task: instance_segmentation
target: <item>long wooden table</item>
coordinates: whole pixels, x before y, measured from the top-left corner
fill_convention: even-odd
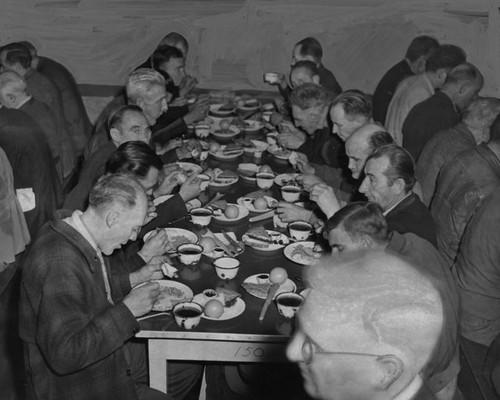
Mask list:
[[[191,288],[196,295],[205,289],[221,286],[240,292],[246,305],[245,312],[233,319],[222,321],[214,321],[202,319],[198,327],[191,331],[184,331],[179,328],[171,315],[162,315],[141,321],[141,330],[136,336],[148,340],[149,358],[150,386],[167,393],[167,366],[169,360],[212,361],[227,362],[286,362],[285,348],[293,328],[293,321],[282,318],[274,305],[270,306],[264,320],[260,324],[258,317],[264,301],[248,294],[240,285],[250,275],[268,272],[276,266],[284,267],[288,272],[289,278],[295,282],[299,292],[303,289],[302,278],[304,267],[290,261],[284,257],[282,249],[272,252],[262,252],[246,246],[245,251],[237,257],[241,264],[238,274],[234,280],[224,281],[218,278],[212,265],[213,260],[205,256],[196,267],[181,267],[178,280]],[[255,184],[248,183],[241,179],[226,193],[225,198],[228,202],[235,202],[238,197],[259,189]],[[213,220],[209,228],[214,232],[218,232],[221,228],[234,232],[239,240],[249,227],[248,218],[241,222],[234,224],[222,224]],[[245,155],[233,161],[223,163],[209,159],[208,166],[235,169],[240,162],[255,162],[254,158]],[[276,173],[289,172],[290,168],[287,162],[277,161],[268,154],[259,162],[269,164]],[[173,225],[195,231],[199,229],[186,220]],[[279,188],[275,184],[268,193],[280,201]],[[272,219],[258,223],[272,229]]]

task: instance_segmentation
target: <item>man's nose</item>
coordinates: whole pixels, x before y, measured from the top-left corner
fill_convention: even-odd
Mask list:
[[[296,333],[292,338],[287,347],[286,351],[286,355],[288,359],[292,362],[299,362],[303,361],[302,356],[302,347],[304,340],[304,336]]]

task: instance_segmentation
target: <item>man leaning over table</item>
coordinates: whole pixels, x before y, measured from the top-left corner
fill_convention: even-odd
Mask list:
[[[162,277],[159,265],[147,265],[132,274],[113,275],[105,258],[129,240],[135,240],[147,214],[147,197],[142,187],[130,175],[114,174],[101,178],[91,190],[89,206],[84,212],[78,211],[58,216],[42,228],[29,251],[23,267],[20,303],[20,333],[25,349],[25,360],[29,399],[166,399],[170,397],[147,386],[148,377],[144,349],[130,341],[139,328],[136,318],[148,313],[159,296],[158,283],[148,283],[132,290],[133,286],[148,280]]]

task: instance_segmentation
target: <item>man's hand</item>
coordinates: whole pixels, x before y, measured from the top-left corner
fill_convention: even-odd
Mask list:
[[[154,193],[155,198],[165,195],[170,194],[177,185],[177,181],[176,176],[184,171],[178,167],[177,169],[173,170],[167,174],[162,173],[164,176],[159,185],[155,188]]]
[[[149,312],[158,299],[160,291],[159,290],[159,284],[155,282],[151,282],[137,288],[133,288],[129,294],[124,298],[123,302],[132,313],[135,318],[139,317]]]
[[[178,148],[176,150],[177,155],[179,160],[180,160],[188,158],[195,158],[192,153],[200,155],[202,150],[202,149],[201,145],[198,140],[192,139],[191,139],[184,143]]]
[[[185,202],[197,197],[201,192],[201,183],[202,181],[198,178],[196,174],[191,175],[181,186],[179,190],[180,195]]]
[[[296,179],[299,184],[301,184],[304,189],[305,190],[309,192],[311,191],[313,186],[319,183],[325,183],[319,177],[313,174],[301,174],[303,175],[298,175]]]
[[[280,219],[285,223],[289,222],[300,221],[309,221],[309,220],[313,212],[297,205],[285,202],[279,202],[278,207],[276,211]]]
[[[179,86],[179,97],[182,98],[186,96],[191,90],[195,88],[198,83],[198,80],[192,76],[186,75],[182,80]]]
[[[310,163],[308,158],[305,154],[298,152],[297,153],[296,164],[299,171],[303,173],[303,174],[307,174],[314,175],[315,171],[315,169]]]
[[[138,253],[145,262],[148,263],[156,256],[160,256],[164,253],[167,246],[168,241],[168,237],[164,229],[156,230],[156,233],[151,234],[145,242],[142,248]]]
[[[146,217],[144,221],[143,225],[146,225],[147,224],[157,216],[156,209],[156,208],[152,200],[149,200],[148,203],[148,208]]]
[[[209,108],[209,98],[204,96],[200,96],[193,105],[190,110],[183,118],[186,125],[193,124],[198,121],[204,119]]]
[[[310,193],[310,199],[318,204],[318,205],[326,216],[328,218],[334,215],[342,206],[334,193],[333,188],[323,183],[321,183],[313,186]]]
[[[280,125],[280,132],[281,132],[278,136],[278,142],[283,146],[289,149],[295,150],[299,148],[306,140],[306,134],[302,131],[298,129],[291,123],[287,121],[283,121]]]

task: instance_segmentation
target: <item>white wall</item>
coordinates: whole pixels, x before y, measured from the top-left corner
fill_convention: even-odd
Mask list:
[[[187,37],[191,45],[188,67],[192,74],[199,77],[202,87],[242,89],[248,88],[261,89],[266,87],[262,82],[262,73],[270,70],[287,71],[293,44],[305,36],[314,35],[323,44],[325,53],[324,64],[332,69],[344,88],[358,88],[371,92],[385,70],[401,59],[410,40],[417,34],[432,34],[442,42],[460,45],[466,50],[470,61],[480,68],[486,79],[484,94],[500,94],[500,38],[498,32],[498,6],[494,6],[495,0],[452,0],[448,2],[433,0],[183,0],[3,0],[0,15],[0,40],[2,44],[19,40],[30,40],[39,48],[39,52],[61,61],[74,73],[79,83],[108,84],[122,84],[125,75],[148,56],[162,37],[170,31],[178,31]]]

